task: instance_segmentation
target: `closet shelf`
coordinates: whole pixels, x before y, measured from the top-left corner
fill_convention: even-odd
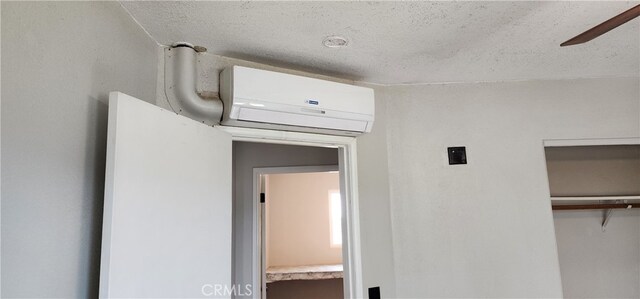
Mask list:
[[[317,265],[297,266],[275,267],[269,267],[266,271],[266,279],[267,283],[279,281],[298,280],[317,280],[328,279],[343,278],[343,264],[337,264],[335,265]]]

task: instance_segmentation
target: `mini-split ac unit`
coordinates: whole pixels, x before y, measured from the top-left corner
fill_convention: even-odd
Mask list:
[[[340,135],[357,135],[371,131],[374,120],[374,90],[369,88],[294,75],[237,66],[225,68],[221,74],[220,81],[220,94],[224,107],[224,111],[221,124],[229,126],[235,126],[274,129],[292,131]]]

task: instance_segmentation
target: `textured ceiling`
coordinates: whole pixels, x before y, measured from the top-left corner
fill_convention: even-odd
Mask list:
[[[121,2],[125,8],[157,42],[168,45],[176,41],[186,41],[207,47],[210,53],[368,82],[384,84],[494,81],[580,78],[640,75],[640,17],[586,44],[561,48],[560,43],[639,3],[635,2]],[[349,47],[340,49],[325,48],[322,44],[323,38],[329,35],[342,35],[349,39]]]

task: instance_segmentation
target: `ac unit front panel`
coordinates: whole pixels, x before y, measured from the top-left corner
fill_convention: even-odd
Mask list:
[[[221,75],[220,92],[224,105],[224,112],[221,124],[229,126],[249,127],[337,135],[355,136],[365,132],[370,132],[373,126],[374,114],[373,89],[292,75],[235,66],[224,70]],[[312,97],[308,95],[320,95]]]
[[[320,134],[332,135],[347,136],[358,136],[362,134],[362,131],[352,131],[336,130],[312,127],[306,127],[278,124],[260,122],[244,121],[233,119],[228,119],[221,122],[221,125],[229,127],[242,127],[274,130],[283,131],[298,132]],[[371,123],[368,125],[371,126]]]
[[[238,120],[287,125],[315,128],[322,128],[338,130],[362,132],[366,130],[367,126],[367,122],[363,121],[316,116],[306,115],[275,111],[246,108],[240,109]]]
[[[374,107],[371,102],[373,98],[373,90],[368,88],[287,74],[235,66],[233,70],[233,81],[234,99],[250,99],[287,105],[350,112],[373,115]]]

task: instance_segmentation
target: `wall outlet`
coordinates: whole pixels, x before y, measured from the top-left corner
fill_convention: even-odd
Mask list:
[[[369,299],[380,299],[380,287],[372,287],[368,289],[368,295]]]

